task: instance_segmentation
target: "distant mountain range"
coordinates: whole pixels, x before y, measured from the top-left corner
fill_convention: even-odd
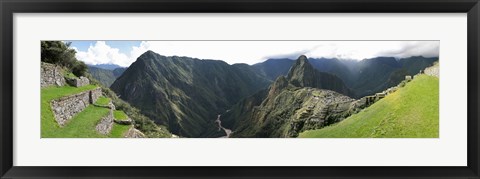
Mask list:
[[[259,74],[250,65],[242,64],[230,65],[222,61],[216,60],[203,60],[186,57],[167,57],[148,51],[140,56],[111,86],[111,89],[117,93],[123,99],[142,110],[144,114],[153,119],[158,123],[168,126],[171,132],[181,136],[192,137],[206,137],[223,135],[214,122],[218,114],[223,113],[240,100],[255,93],[259,90],[265,88],[269,85],[270,81]]]
[[[433,64],[433,62],[438,61],[437,57],[431,58],[427,58],[419,56],[415,56],[407,58],[397,59],[393,57],[381,57],[366,59],[360,61],[352,60],[345,60],[322,58],[310,58],[309,61],[314,68],[321,72],[332,74],[342,79],[346,86],[349,87],[357,98],[379,92],[389,87],[394,86],[403,80],[405,75],[413,75],[419,73],[419,71]],[[263,75],[269,79],[274,80],[280,75],[287,75],[288,71],[295,61],[290,59],[269,59],[264,62],[252,65]]]
[[[320,58],[318,59],[302,56],[295,60],[287,59],[270,59],[254,65],[240,64],[231,65],[219,60],[202,60],[188,57],[162,56],[151,51],[147,51],[122,73],[89,67],[91,73],[97,78],[105,79],[103,83],[108,83],[113,78],[117,78],[109,87],[123,99],[139,109],[146,115],[160,124],[166,125],[172,133],[186,137],[217,137],[225,135],[215,122],[218,115],[222,115],[222,124],[230,128],[236,128],[232,136],[241,137],[252,136],[269,137],[290,136],[295,135],[285,122],[280,122],[282,118],[291,115],[301,115],[292,110],[292,106],[303,104],[302,100],[307,100],[306,94],[327,97],[332,100],[324,103],[328,105],[336,101],[347,101],[384,90],[389,87],[394,86],[404,79],[405,75],[414,75],[424,68],[433,64],[438,58],[415,57],[400,59],[389,57],[381,57],[356,61]],[[259,125],[258,120],[266,120]],[[331,115],[338,115],[331,111]],[[330,107],[333,111],[336,107]]]
[[[221,116],[222,124],[225,126],[234,130],[233,137],[296,137],[300,131],[307,129],[316,129],[321,125],[336,122],[338,117],[350,112],[349,109],[354,100],[347,96],[353,94],[343,83],[341,79],[331,74],[320,72],[313,68],[305,56],[300,56],[295,62],[288,72],[287,76],[280,76],[270,86],[267,90],[261,91],[256,94],[241,101],[230,110]],[[317,121],[310,126],[302,122],[300,126],[294,122],[303,119],[305,115],[309,114],[313,111],[317,111],[320,115],[315,117]],[[336,117],[331,119],[334,115]]]
[[[89,73],[104,86],[108,87],[120,76],[121,76],[126,69],[127,68],[119,67],[112,70],[108,69],[100,68],[96,66],[90,66],[89,64],[88,69]],[[111,64],[110,67],[112,67]]]
[[[101,69],[112,70],[119,68],[125,68],[127,67],[122,67],[118,65],[114,64],[99,64],[95,65],[90,65],[88,66],[99,68]]]

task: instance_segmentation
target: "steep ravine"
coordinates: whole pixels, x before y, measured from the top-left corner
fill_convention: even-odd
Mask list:
[[[230,138],[230,135],[233,133],[231,129],[228,129],[222,126],[221,116],[220,113],[217,117],[217,120],[216,118],[215,122],[218,126],[220,132],[221,129],[222,131],[223,129],[226,134],[226,136],[218,137],[221,138]]]

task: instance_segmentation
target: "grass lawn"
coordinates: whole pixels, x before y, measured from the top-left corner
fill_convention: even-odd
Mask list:
[[[83,111],[71,119],[67,125],[63,127],[59,127],[55,122],[53,118],[53,113],[50,121],[54,122],[53,123],[54,127],[49,126],[49,133],[45,133],[43,136],[43,130],[48,127],[42,128],[42,137],[50,138],[48,137],[57,138],[81,138],[100,137],[104,136],[96,132],[95,127],[101,118],[109,114],[109,109],[100,107],[96,107],[92,105],[90,105]]]
[[[99,120],[109,113],[109,109],[101,107],[97,107],[90,105],[83,111],[72,118],[66,126],[60,127],[55,120],[50,105],[51,100],[89,90],[95,89],[96,85],[90,85],[77,88],[68,86],[60,87],[49,87],[41,90],[41,138],[92,138],[115,137],[123,137],[123,133],[127,131],[129,127],[117,126],[114,124],[111,135],[105,136],[96,132],[95,127]]]
[[[70,78],[76,78],[78,77],[71,72],[67,72],[69,73],[64,74],[65,77]]]
[[[97,105],[103,106],[107,106],[110,102],[111,101],[110,98],[109,98],[102,96],[100,97],[99,97],[95,103]]]
[[[120,110],[115,110],[113,114],[114,114],[114,118],[118,120],[124,120],[128,119],[128,117],[124,112]]]
[[[109,137],[114,138],[123,138],[125,133],[129,130],[132,125],[122,125],[115,123],[114,124],[114,125],[109,136]]]
[[[53,86],[41,89],[41,96],[42,102],[46,101],[48,102],[54,99],[57,99],[62,97],[65,96],[76,94],[81,92],[95,89],[98,86],[92,85],[88,85],[86,86],[81,87],[75,88],[77,87],[67,86],[59,87]]]
[[[299,137],[312,138],[439,138],[439,79],[435,77],[424,75],[420,75],[410,82],[404,87],[382,99],[371,106],[358,113],[351,116],[339,123],[317,130],[306,131],[300,134]]]

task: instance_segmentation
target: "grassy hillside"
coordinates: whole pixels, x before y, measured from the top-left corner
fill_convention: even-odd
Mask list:
[[[299,137],[310,138],[435,138],[439,137],[439,79],[435,77],[424,75],[420,75],[410,82],[404,87],[386,97],[358,113],[353,115],[339,123],[318,130],[306,131],[300,134]]]
[[[41,138],[86,138],[123,137],[123,134],[131,127],[127,125],[119,125],[115,123],[110,134],[106,136],[96,132],[95,127],[101,118],[105,116],[109,113],[109,109],[102,107],[97,107],[93,105],[89,105],[85,110],[73,117],[65,127],[61,127],[55,122],[54,115],[50,106],[50,100],[57,99],[66,96],[97,88],[95,85],[88,85],[78,88],[69,86],[59,87],[49,87],[41,89]],[[102,103],[111,99],[103,97],[96,102]]]

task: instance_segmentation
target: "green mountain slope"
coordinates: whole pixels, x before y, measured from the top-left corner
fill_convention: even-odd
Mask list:
[[[121,68],[116,68],[112,71],[114,76],[116,77],[114,78],[116,78],[120,77],[127,68],[119,67]]]
[[[88,71],[92,76],[93,78],[97,80],[104,86],[108,87],[120,76],[121,76],[126,69],[127,68],[121,68],[123,67],[112,69],[114,70],[105,69],[94,66],[88,66]]]
[[[286,75],[291,67],[295,62],[294,60],[290,59],[269,59],[265,61],[251,66],[264,76],[270,80],[274,81],[277,77],[281,76]]]
[[[439,137],[439,78],[425,75],[419,75],[404,87],[393,93],[388,95],[384,98],[367,108],[358,113],[351,116],[339,123],[317,130],[307,131],[300,134],[300,137],[325,138],[375,138],[379,137],[394,138],[435,138]]]
[[[120,97],[139,109],[149,117],[153,119],[158,123],[167,125],[170,131],[181,136],[192,137],[205,137],[220,136],[224,134],[219,130],[215,122],[217,115],[224,112],[244,97],[251,95],[267,86],[271,82],[260,75],[253,73],[251,67],[247,65],[230,65],[222,61],[216,60],[203,60],[186,57],[167,57],[148,51],[143,54],[111,85],[111,89],[121,96]]]
[[[243,100],[223,115],[221,119],[225,126],[235,129],[232,137],[296,137],[300,131],[322,127],[323,125],[335,122],[351,112],[349,109],[352,107],[353,99],[340,93],[349,94],[350,92],[340,79],[335,76],[316,71],[309,63],[305,56],[300,56],[290,70],[287,76],[281,76],[266,90],[261,91]]]
[[[116,78],[112,71],[113,70],[109,70],[96,67],[92,66],[88,66],[88,71],[93,77],[94,78],[100,82],[103,86],[107,86],[108,87],[114,82]]]

